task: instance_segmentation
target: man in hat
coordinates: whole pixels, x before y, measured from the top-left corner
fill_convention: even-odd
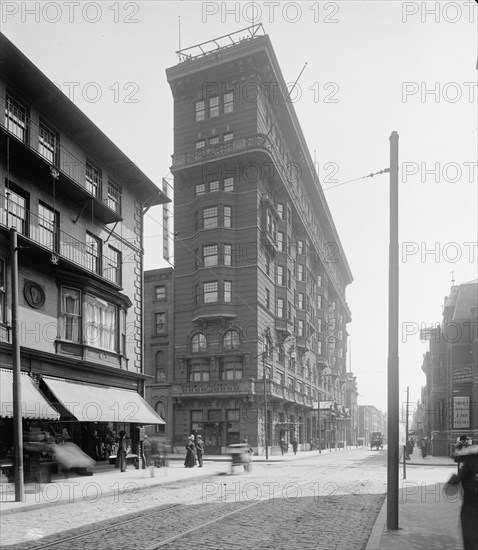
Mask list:
[[[198,467],[202,468],[203,466],[204,445],[201,435],[197,435],[196,440],[196,450],[198,463]]]

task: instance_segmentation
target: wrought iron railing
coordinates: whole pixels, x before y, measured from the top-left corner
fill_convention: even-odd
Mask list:
[[[21,205],[9,199],[8,191],[1,196],[0,215],[0,224],[7,229],[15,227],[20,235],[44,249],[51,251],[54,257],[63,258],[117,285],[121,285],[121,257],[103,254],[92,245],[78,239],[56,226],[53,218],[40,216],[28,210]]]

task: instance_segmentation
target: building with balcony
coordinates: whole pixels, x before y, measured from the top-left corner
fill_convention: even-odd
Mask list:
[[[466,434],[472,438],[474,442],[478,441],[478,280],[458,285],[452,285],[449,296],[444,299],[443,318],[441,324],[424,329],[421,335],[423,340],[429,340],[429,349],[424,356],[422,368],[426,376],[426,385],[422,393],[422,402],[424,409],[422,416],[422,427],[424,436],[431,442],[431,453],[435,456],[450,456],[451,450],[460,435]]]
[[[297,117],[269,38],[258,25],[178,52],[180,63],[166,70],[174,101],[174,152],[172,158],[175,192],[175,228],[178,234],[175,245],[174,293],[175,313],[175,360],[171,391],[175,442],[180,445],[192,431],[202,432],[208,452],[223,452],[226,446],[246,438],[260,453],[279,451],[279,440],[298,438],[300,448],[307,448],[318,435],[318,398],[345,406],[346,367],[346,325],[352,319],[345,297],[345,288],[353,279]]]
[[[104,455],[107,431],[126,429],[134,447],[137,436],[132,426],[162,421],[144,400],[142,295],[143,211],[149,207],[169,200],[157,186],[32,63],[4,36],[0,35],[0,352],[2,367],[2,399],[0,417],[3,443],[11,441],[12,395],[11,391],[12,341],[12,255],[18,258],[18,321],[16,327],[21,349],[21,369],[25,374],[24,396],[31,396],[30,402],[22,401],[26,429],[41,429],[55,435],[63,432],[95,459]],[[18,246],[13,253],[11,246],[16,232]],[[47,402],[54,405],[53,413]]]

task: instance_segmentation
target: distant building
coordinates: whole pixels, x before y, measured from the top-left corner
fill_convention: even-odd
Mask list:
[[[346,397],[345,406],[347,411],[346,430],[346,436],[345,438],[348,445],[357,445],[359,421],[358,406],[357,401],[358,393],[356,376],[351,372],[347,372],[346,375],[347,379],[346,386]]]
[[[345,297],[346,287],[353,279],[298,120],[268,35],[261,35],[261,25],[179,52],[180,62],[166,71],[174,99],[174,150],[172,168],[175,192],[175,229],[179,236],[175,243],[174,295],[175,311],[175,360],[171,389],[175,442],[180,445],[193,430],[203,435],[207,452],[219,453],[245,437],[260,452],[279,452],[279,441],[297,438],[300,447],[307,450],[320,431],[334,432],[332,438],[344,440],[344,423],[317,426],[319,399],[332,401],[342,419],[346,389],[346,325],[352,319]]]
[[[173,405],[171,397],[171,384],[174,378],[174,305],[173,267],[144,271],[144,321],[145,349],[144,354],[145,374],[150,376],[146,384],[145,395],[147,400],[156,411],[165,421],[167,425],[156,425],[154,432],[152,427],[147,430],[151,433],[164,435],[168,441],[173,441]]]
[[[358,437],[363,438],[365,446],[369,445],[372,432],[381,432],[386,438],[387,430],[387,425],[386,414],[379,410],[375,406],[367,405],[358,405]]]
[[[466,434],[473,438],[473,442],[478,442],[478,281],[474,280],[464,284],[451,286],[450,296],[445,298],[442,323],[422,331],[422,338],[429,340],[429,350],[424,356],[422,368],[426,375],[427,382],[421,402],[426,405],[424,417],[424,433],[431,441],[431,453],[436,456],[450,455],[451,448],[461,434]]]

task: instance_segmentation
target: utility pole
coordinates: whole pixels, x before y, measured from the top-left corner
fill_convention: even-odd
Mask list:
[[[262,355],[263,369],[263,375],[264,397],[264,432],[265,454],[266,460],[268,460],[268,436],[267,432],[268,428],[267,415],[267,402],[266,381],[265,358],[265,351]]]
[[[399,136],[395,130],[390,136],[390,226],[389,247],[389,314],[388,323],[389,327],[388,340],[388,442],[387,465],[387,530],[399,530],[399,511],[398,507],[399,501],[399,360],[398,353],[399,331],[399,257],[398,234],[398,144]]]
[[[18,337],[18,262],[17,231],[15,227],[11,227],[10,232],[11,279],[12,289],[11,304],[12,312],[12,357],[13,379],[13,424],[15,456],[14,476],[15,496],[15,502],[23,502],[24,485],[23,444],[21,399],[21,376],[20,353],[20,345]]]

